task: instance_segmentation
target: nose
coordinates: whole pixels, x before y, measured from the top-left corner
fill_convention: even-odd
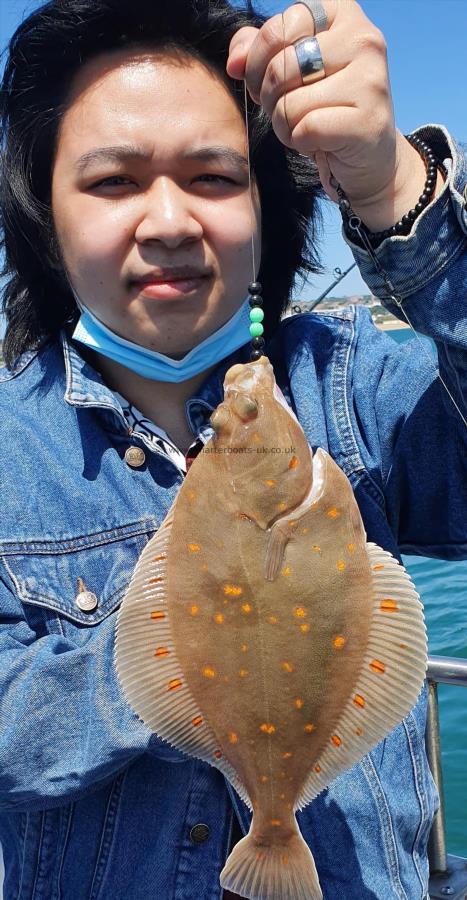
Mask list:
[[[135,237],[138,243],[145,243],[149,241],[159,241],[169,248],[174,249],[186,242],[198,241],[203,236],[203,226],[196,213],[195,199],[183,190],[181,186],[171,179],[164,177],[157,180],[152,187],[144,196],[144,211],[139,220],[135,232]]]

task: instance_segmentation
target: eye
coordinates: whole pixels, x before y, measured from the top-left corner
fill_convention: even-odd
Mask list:
[[[124,176],[120,176],[116,175],[117,176],[110,176],[97,182],[90,187],[95,188],[102,186],[108,186],[106,185],[112,186],[111,182],[115,183],[119,180],[120,183],[115,186],[120,186],[123,181],[129,182],[131,180]]]
[[[204,180],[208,183],[213,182],[224,182],[232,184],[236,183],[234,180],[226,176],[214,174],[207,173],[199,176],[198,175],[196,180]]]

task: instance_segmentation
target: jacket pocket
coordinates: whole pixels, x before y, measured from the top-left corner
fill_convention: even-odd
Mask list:
[[[37,541],[10,546],[3,553],[3,561],[19,598],[22,602],[58,615],[78,625],[90,626],[99,624],[117,608],[122,600],[137,561],[145,545],[156,529],[155,519],[147,519],[113,529],[59,541]]]

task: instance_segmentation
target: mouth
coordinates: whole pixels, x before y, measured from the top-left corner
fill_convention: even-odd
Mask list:
[[[201,288],[209,279],[211,275],[207,273],[201,273],[195,270],[187,270],[182,270],[145,276],[143,279],[132,281],[132,287],[145,296],[155,299],[170,299],[185,296]]]

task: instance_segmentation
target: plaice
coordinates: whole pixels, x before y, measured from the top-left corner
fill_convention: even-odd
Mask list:
[[[322,448],[312,453],[300,425],[277,386],[270,361],[263,355],[259,360],[229,368],[224,380],[224,400],[210,417],[215,434],[195,460],[163,524],[142,552],[118,615],[114,662],[125,696],[143,722],[174,747],[220,768],[253,813],[250,833],[235,846],[220,875],[221,886],[252,900],[312,900],[323,897],[311,851],[300,834],[295,815],[335,778],[355,764],[399,723],[416,703],[428,664],[426,635],[421,602],[405,569],[387,552],[368,541],[349,480]]]

